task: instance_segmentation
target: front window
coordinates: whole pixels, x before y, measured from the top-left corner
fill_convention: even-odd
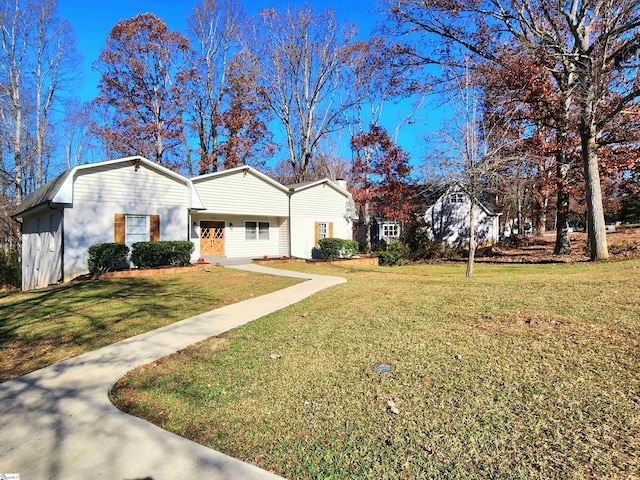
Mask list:
[[[326,223],[319,223],[318,226],[318,239],[321,239],[328,238],[328,224]]]
[[[125,244],[131,248],[135,242],[145,242],[150,241],[149,217],[144,215],[126,215],[125,230]]]
[[[245,240],[269,240],[269,234],[270,226],[269,222],[264,222],[247,221],[245,224]]]
[[[397,238],[399,235],[399,229],[397,224],[383,224],[383,236],[386,238]]]

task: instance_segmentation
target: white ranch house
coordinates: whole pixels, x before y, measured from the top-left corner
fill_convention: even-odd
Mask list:
[[[92,164],[77,166],[65,172],[26,197],[12,216],[22,222],[22,289],[28,290],[70,280],[87,272],[87,248],[97,243],[120,242],[129,245],[139,241],[158,240],[191,240],[195,245],[192,262],[202,257],[210,261],[220,258],[250,258],[282,256],[310,258],[320,238],[331,237],[351,239],[354,214],[353,200],[343,183],[325,179],[286,187],[249,166],[243,166],[190,179],[141,157],[136,156]]]

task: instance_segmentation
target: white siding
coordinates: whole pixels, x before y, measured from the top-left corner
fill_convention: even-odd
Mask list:
[[[289,256],[289,219],[285,217],[280,225],[278,236],[279,234],[279,255],[285,256]]]
[[[89,246],[99,243],[114,241],[114,214],[160,215],[160,240],[187,240],[189,189],[185,183],[143,165],[136,171],[133,162],[81,170],[74,181],[74,191],[73,206],[65,210],[64,275],[66,281],[87,272],[87,250]]]
[[[469,197],[465,194],[463,203],[449,203],[451,193],[462,191],[458,188],[454,188],[445,193],[434,205],[427,210],[425,217],[435,239],[445,242],[450,246],[468,245],[469,227],[469,216],[471,203]],[[499,220],[497,215],[490,215],[480,206],[476,204],[476,237],[479,244],[490,242],[494,243],[498,241],[498,224]]]
[[[273,216],[283,217],[288,215],[288,195],[286,191],[280,189],[249,171],[236,171],[226,175],[224,174],[194,180],[194,185],[208,213],[234,215]]]
[[[23,218],[22,253],[22,289],[27,290],[46,287],[62,281],[61,269],[62,219],[62,212],[53,210],[47,209]]]
[[[141,163],[136,171],[133,161],[114,164],[79,171],[74,181],[73,202],[103,202],[116,199],[123,204],[134,204],[140,201],[152,201],[156,199],[163,204],[187,205],[188,197],[188,189],[185,184],[157,170],[153,170]]]
[[[333,223],[333,237],[352,240],[352,222],[348,215],[349,198],[331,186],[325,183],[296,192],[291,196],[291,235],[292,239],[291,256],[311,259],[313,249],[315,245],[315,222]]]
[[[199,221],[225,221],[225,257],[232,258],[260,258],[266,255],[271,257],[288,255],[287,231],[287,218],[268,216],[270,217],[235,215],[213,215],[206,213],[193,214],[192,220],[196,225],[192,232],[193,240],[196,246],[193,254],[196,259],[200,257],[199,226]],[[269,222],[269,240],[245,240],[245,221],[258,222]]]

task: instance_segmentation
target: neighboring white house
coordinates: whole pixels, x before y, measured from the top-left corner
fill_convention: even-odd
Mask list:
[[[131,245],[137,241],[172,240],[191,240],[196,245],[192,261],[202,257],[232,257],[295,256],[307,258],[312,256],[313,247],[308,240],[311,235],[305,222],[310,221],[312,225],[333,222],[334,227],[327,235],[351,239],[351,195],[343,188],[326,179],[306,188],[288,188],[250,167],[246,166],[189,179],[141,157],[128,157],[122,159],[73,167],[26,197],[12,217],[22,221],[22,289],[28,290],[66,281],[87,272],[87,248],[93,244],[114,241]]]
[[[471,204],[470,196],[461,185],[454,183],[448,187],[426,211],[424,218],[427,226],[435,239],[443,242],[450,246],[468,245],[469,229],[470,231],[469,216]],[[482,199],[478,198],[476,202],[476,237],[478,244],[489,243],[496,243],[499,239],[499,218],[501,213],[497,212],[497,207],[488,199]]]

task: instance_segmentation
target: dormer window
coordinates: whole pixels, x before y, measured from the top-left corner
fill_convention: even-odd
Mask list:
[[[455,192],[449,195],[449,203],[453,204],[458,203],[464,203],[464,194],[461,192]]]

